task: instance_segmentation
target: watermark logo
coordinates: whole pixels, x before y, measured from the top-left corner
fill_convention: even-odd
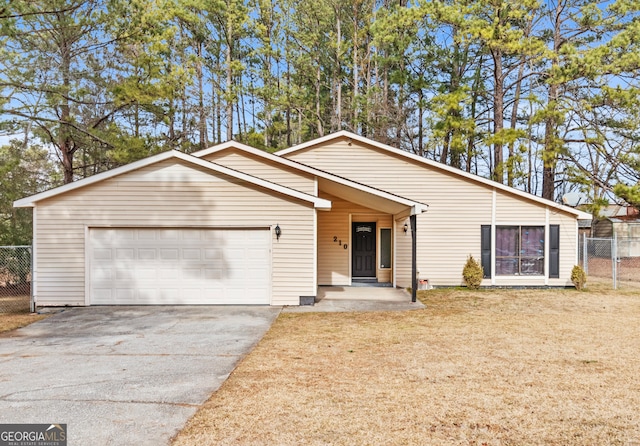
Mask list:
[[[0,424],[0,446],[67,446],[67,424]]]

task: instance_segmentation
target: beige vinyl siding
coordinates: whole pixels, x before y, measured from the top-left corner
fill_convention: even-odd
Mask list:
[[[577,223],[575,219],[568,215],[550,210],[549,224],[556,224],[560,226],[559,255],[559,279],[549,278],[549,286],[573,286],[570,279],[571,275],[571,271],[578,262],[577,255],[578,252]]]
[[[297,172],[289,168],[278,163],[274,163],[246,152],[233,149],[227,149],[202,157],[204,159],[244,173],[312,195],[316,195],[315,177]]]
[[[417,216],[417,266],[421,279],[428,279],[434,286],[462,285],[462,269],[469,253],[480,260],[481,251],[481,226],[492,224],[493,192],[494,188],[380,149],[343,138],[285,155],[290,159],[429,205],[428,212]],[[496,194],[496,224],[538,224],[544,226],[546,222],[546,206],[497,189]],[[560,257],[562,279],[549,279],[551,283],[563,284],[570,273],[567,269],[570,257],[575,256],[575,219],[572,215],[557,213],[561,226]],[[404,243],[403,233],[396,232],[396,275],[397,285],[405,287],[411,286],[410,244]],[[496,280],[496,284],[509,285],[544,285],[545,278],[521,278],[505,277]],[[482,284],[491,285],[491,280],[485,280]],[[404,219],[396,223],[402,228]]]
[[[398,182],[402,177],[397,176],[406,174],[404,168],[412,163],[408,160],[397,158],[388,153],[371,147],[367,147],[357,142],[350,143],[345,139],[340,139],[326,143],[326,144],[287,154],[286,158],[294,160],[343,177],[391,192],[400,193],[390,189],[393,187],[397,189],[415,191],[415,189],[404,182]],[[418,201],[415,197],[408,195],[402,195]],[[421,166],[419,170],[425,170]]]
[[[351,222],[375,222],[378,231],[377,240],[379,244],[379,227],[392,227],[392,219],[390,215],[377,213],[375,210],[369,209],[321,192],[320,197],[332,201],[332,207],[331,211],[318,212],[318,285],[351,285],[350,267],[351,257]],[[379,269],[379,259],[377,259],[377,280],[383,282],[391,281],[391,269]],[[346,243],[348,249],[343,249]],[[333,242],[336,236],[337,241]]]
[[[350,243],[349,214],[348,209],[345,209],[345,202],[342,201],[336,202],[333,197],[321,194],[321,198],[326,198],[332,200],[332,207],[331,211],[318,212],[317,216],[318,224],[318,285],[350,285],[350,249],[345,250],[342,245]],[[334,236],[342,243],[334,242]]]
[[[37,203],[38,224],[36,228],[37,250],[36,266],[38,274],[37,298],[39,305],[83,305],[85,301],[85,231],[87,227],[125,227],[136,226],[159,227],[242,227],[268,228],[279,224],[283,234],[278,242],[272,233],[272,305],[298,304],[300,295],[315,295],[314,280],[314,209],[312,205],[289,198],[220,174],[213,174],[175,161],[169,160]]]
[[[480,225],[491,223],[492,198],[492,188],[479,186],[459,177],[427,168],[420,163],[396,157],[388,153],[353,142],[350,147],[345,140],[287,155],[287,157],[323,170],[429,205],[428,212],[417,216],[417,268],[422,279],[429,279],[432,286],[461,285],[461,272],[468,255],[480,256]],[[399,262],[396,274],[397,286],[411,287],[411,255],[410,236],[403,233],[395,236],[399,244],[396,258]],[[404,270],[400,265],[405,255],[409,256]],[[408,239],[407,252],[403,253],[404,239]]]
[[[496,221],[506,224],[510,223],[521,222],[520,224],[539,223],[545,224],[545,206],[534,202],[527,202],[516,196],[501,191],[497,191],[496,196]]]
[[[412,251],[410,227],[410,222],[408,218],[406,219],[400,219],[396,221],[395,246],[395,276],[396,286],[404,288],[411,287],[411,282],[412,266],[411,262],[412,256]],[[409,227],[407,233],[404,232],[404,226],[405,222]],[[420,278],[427,278],[426,274],[421,274]],[[418,247],[418,253],[422,252]]]

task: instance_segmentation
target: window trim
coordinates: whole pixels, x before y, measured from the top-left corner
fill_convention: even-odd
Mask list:
[[[495,277],[511,277],[509,278],[520,277],[528,278],[535,277],[546,277],[546,246],[548,243],[548,232],[547,228],[544,224],[540,225],[532,224],[504,224],[500,225],[496,225],[493,235],[497,243],[498,237],[498,233],[499,229],[518,228],[518,240],[517,255],[502,256],[498,256],[496,246],[491,266],[495,269]],[[523,228],[529,228],[542,229],[543,235],[542,255],[535,256],[529,255],[523,255],[522,248],[522,232]],[[517,262],[518,272],[514,274],[502,274],[498,273],[497,263],[499,259],[515,259]],[[542,272],[533,274],[522,274],[522,263],[523,259],[534,259],[537,261],[542,261]]]
[[[378,264],[378,268],[381,270],[391,270],[393,263],[393,229],[389,227],[379,227],[378,236],[379,243]],[[389,265],[382,266],[382,246],[383,242],[382,233],[383,229],[389,231]]]

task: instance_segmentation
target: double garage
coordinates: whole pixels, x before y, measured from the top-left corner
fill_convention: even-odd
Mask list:
[[[149,305],[299,305],[301,299],[316,295],[316,211],[332,209],[330,201],[176,151],[169,151],[17,201],[16,207],[33,207],[34,239],[33,298],[36,306]]]
[[[95,228],[89,228],[87,260],[89,299],[89,305],[143,305],[252,304],[269,304],[271,285],[271,236],[269,228],[232,229],[188,228]]]

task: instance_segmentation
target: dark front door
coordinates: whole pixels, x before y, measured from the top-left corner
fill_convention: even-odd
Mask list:
[[[368,277],[371,278],[376,278],[376,223],[352,223],[352,276],[358,278]]]

